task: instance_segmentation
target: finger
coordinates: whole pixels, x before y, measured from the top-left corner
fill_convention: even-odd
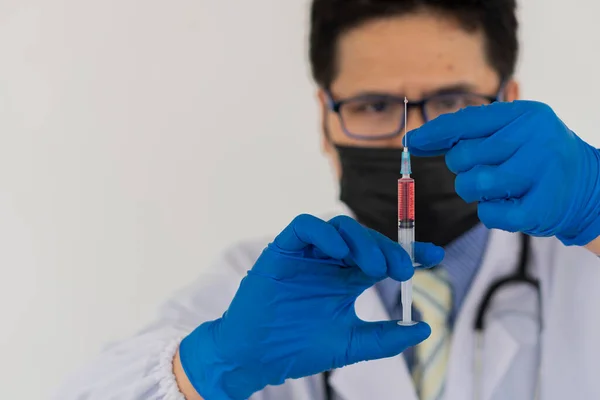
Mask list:
[[[431,243],[427,243],[415,242],[414,251],[415,262],[419,264],[424,268],[429,268],[438,265],[443,261],[445,254],[444,249]]]
[[[338,231],[328,223],[310,215],[303,214],[297,217],[275,238],[274,243],[280,250],[292,252],[302,250],[310,246],[314,246],[329,257],[340,260],[348,256],[350,250]]]
[[[479,165],[499,165],[507,161],[514,155],[527,139],[527,135],[519,133],[507,132],[507,134],[500,134],[485,138],[462,140],[446,153],[445,160],[449,170],[456,174],[465,172]]]
[[[425,323],[419,323],[413,326],[400,326],[394,321],[388,321],[384,322],[361,322],[355,328],[351,336],[347,354],[346,365],[353,364],[359,362],[392,357],[401,353],[409,347],[416,345],[428,338],[431,333],[431,328]]]
[[[371,235],[376,239],[386,259],[387,267],[387,276],[397,281],[403,282],[411,278],[414,274],[414,266],[411,262],[408,253],[398,243],[393,241],[376,231],[370,230]],[[420,267],[429,268],[441,263],[445,254],[443,248],[430,243],[426,243],[414,242],[414,253],[415,263],[420,264]]]
[[[378,244],[370,234],[369,230],[350,217],[344,216],[334,217],[329,223],[336,228],[350,250],[348,257],[367,275],[371,277],[377,278],[386,276],[386,260]]]
[[[388,276],[397,281],[403,282],[411,278],[414,273],[414,268],[410,259],[409,255],[398,243],[391,240],[383,234],[373,230],[368,230],[377,243],[386,260],[387,272],[387,276]]]
[[[489,137],[499,130],[522,117],[549,107],[540,103],[523,101],[515,102],[498,102],[490,105],[477,107],[468,107],[456,113],[443,115],[417,129],[407,133],[407,143],[411,151],[415,155],[430,156],[444,154],[453,147],[461,140]]]
[[[481,221],[488,229],[498,229],[510,232],[517,232],[521,231],[526,232],[536,228],[535,222],[531,216],[533,213],[524,208],[522,199],[511,199],[507,200],[500,200],[480,203],[478,207],[478,214]]]
[[[466,172],[459,174],[455,181],[455,189],[457,194],[467,203],[516,198],[520,198],[528,192],[534,183],[530,178],[521,173],[513,172],[509,165],[503,165],[499,167],[491,166],[479,165]]]

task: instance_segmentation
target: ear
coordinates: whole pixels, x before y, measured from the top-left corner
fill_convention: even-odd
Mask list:
[[[504,96],[502,100],[507,102],[511,102],[520,99],[520,86],[519,84],[516,80],[512,79],[505,84],[503,94]]]
[[[320,110],[321,114],[321,147],[323,154],[330,155],[334,150],[333,146],[331,142],[330,137],[328,133],[328,122],[329,112],[328,101],[327,96],[324,90],[319,88],[317,92],[317,96]]]

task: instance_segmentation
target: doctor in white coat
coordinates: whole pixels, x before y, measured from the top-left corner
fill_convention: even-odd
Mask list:
[[[515,4],[513,0],[313,0],[309,55],[323,113],[323,147],[340,177],[341,208],[328,217],[299,216],[278,235],[233,246],[198,279],[164,305],[156,322],[134,337],[112,346],[64,385],[57,399],[175,399],[400,400],[600,399],[600,260],[600,153],[567,128],[546,104],[518,101],[519,87],[512,77],[518,50]],[[399,326],[399,282],[413,277],[413,267],[404,249],[395,243],[397,233],[396,192],[403,138],[413,154],[413,175],[416,180],[416,260],[425,266],[414,274],[436,274],[437,289],[415,289],[436,302],[442,323],[435,323],[415,301],[415,313],[422,313],[424,321],[413,326]],[[518,278],[496,291],[481,312],[481,305],[495,283],[506,277]],[[407,121],[403,115],[405,95],[409,100]],[[483,327],[475,326],[480,313]]]

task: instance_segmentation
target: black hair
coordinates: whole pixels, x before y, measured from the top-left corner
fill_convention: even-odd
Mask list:
[[[310,60],[313,78],[319,86],[328,89],[335,79],[337,72],[337,50],[339,38],[345,33],[375,19],[394,17],[425,10],[435,12],[454,19],[468,32],[482,31],[486,40],[486,55],[489,63],[497,72],[502,80],[510,78],[515,72],[519,48],[518,37],[518,23],[516,15],[516,0],[313,0],[311,9],[309,46]]]

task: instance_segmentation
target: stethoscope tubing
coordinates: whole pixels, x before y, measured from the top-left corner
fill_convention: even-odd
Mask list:
[[[532,276],[529,270],[531,249],[529,236],[521,233],[521,250],[516,271],[512,274],[498,279],[494,282],[490,286],[479,306],[474,323],[473,327],[475,335],[475,348],[473,365],[474,373],[474,400],[478,400],[482,399],[483,393],[483,359],[485,324],[485,318],[494,296],[504,288],[511,285],[526,284],[530,286],[536,291],[538,300],[538,322],[539,330],[538,337],[540,337],[543,329],[543,307],[540,281]],[[538,358],[534,399],[539,399],[541,382],[541,364]]]

